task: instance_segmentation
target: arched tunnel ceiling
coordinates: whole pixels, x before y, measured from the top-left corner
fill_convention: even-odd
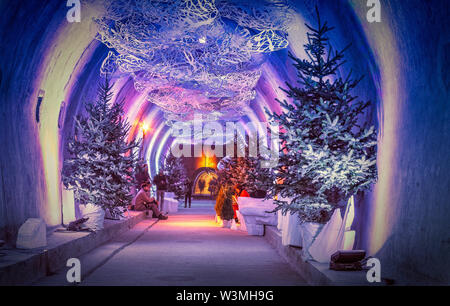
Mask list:
[[[74,122],[73,117],[83,111],[83,102],[95,99],[97,85],[102,79],[102,68],[111,51],[118,52],[99,41],[99,28],[95,20],[105,15],[105,7],[103,1],[90,0],[82,1],[81,22],[72,24],[66,20],[67,8],[64,3],[51,1],[47,4],[32,2],[27,6],[11,3],[3,10],[11,16],[26,14],[30,16],[39,16],[38,20],[29,18],[30,24],[24,23],[14,31],[19,32],[26,26],[29,30],[27,37],[31,43],[38,41],[39,45],[33,45],[27,58],[34,63],[33,74],[30,86],[33,91],[32,96],[43,95],[43,102],[40,108],[41,119],[38,131],[39,139],[38,143],[41,153],[46,187],[39,201],[42,213],[55,222],[59,217],[60,188],[59,179],[59,171],[63,158],[65,141],[72,130]],[[314,7],[317,3],[323,19],[337,28],[330,37],[334,46],[339,49],[352,42],[353,46],[347,53],[348,69],[352,68],[355,74],[366,75],[360,88],[365,88],[356,93],[363,98],[379,102],[380,98],[379,70],[377,60],[373,54],[360,20],[366,16],[356,11],[364,8],[363,3],[356,1],[343,2],[306,0],[304,1],[289,1],[289,12],[290,16],[288,26],[281,23],[269,24],[269,28],[259,25],[243,25],[251,27],[251,35],[256,36],[270,29],[279,31],[279,36],[286,39],[286,43],[270,52],[262,53],[255,53],[256,59],[248,58],[245,67],[259,70],[260,77],[250,91],[254,91],[254,98],[245,102],[246,106],[241,108],[238,120],[244,122],[267,122],[265,108],[275,111],[281,111],[275,99],[284,99],[284,93],[278,88],[286,82],[296,83],[296,73],[287,55],[288,50],[298,57],[304,57],[303,45],[306,40],[306,22],[314,24]],[[138,91],[133,73],[120,72],[110,75],[114,84],[115,99],[125,100],[125,113],[133,126],[129,137],[141,137],[138,123],[145,122],[151,127],[151,132],[144,142],[144,151],[152,174],[156,173],[161,161],[173,141],[162,108],[148,101],[148,91]],[[36,106],[34,98],[29,104],[30,118]],[[376,122],[376,110],[375,106],[369,120]],[[14,35],[4,35],[10,40],[7,44],[14,45]],[[235,27],[241,21],[236,21],[237,17],[232,17]],[[254,1],[247,1],[247,5],[253,5]],[[228,1],[216,1],[219,5]],[[61,132],[57,127],[60,121]],[[341,18],[342,14],[346,15],[345,19]],[[10,21],[4,20],[5,25]],[[252,40],[250,35],[247,42]],[[218,39],[213,36],[207,38]],[[21,50],[28,50],[26,46]]]
[[[98,72],[98,79],[105,74],[105,67],[114,67],[115,73],[108,73],[115,83],[116,98],[126,101],[125,110],[129,119],[133,124],[132,137],[139,134],[139,123],[145,122],[150,126],[152,133],[145,139],[144,144],[147,159],[151,161],[150,170],[157,171],[161,157],[165,154],[172,140],[168,126],[163,125],[168,115],[172,118],[176,115],[182,119],[192,119],[195,112],[212,114],[217,112],[196,109],[196,97],[204,99],[204,90],[192,95],[188,76],[192,75],[192,67],[184,68],[181,77],[171,79],[164,76],[159,78],[153,76],[154,84],[148,80],[136,79],[136,74],[149,72],[145,70],[137,72],[136,61],[132,62],[129,58],[134,56],[137,48],[135,44],[131,53],[123,51],[129,45],[121,46],[117,41],[134,36],[127,32],[121,36],[112,38],[104,33],[117,31],[117,26],[111,26],[111,19],[103,19],[101,23],[98,19],[107,16],[116,20],[123,20],[128,12],[122,6],[97,6],[93,7],[89,27],[92,40],[86,48],[91,54],[85,66],[79,66],[80,80],[90,80],[84,84],[76,84],[69,99],[71,104],[81,105],[82,100],[93,99],[92,95],[80,94],[80,91],[88,90],[93,95],[96,75]],[[275,48],[273,52],[255,53],[258,59],[249,58],[243,67],[259,73],[253,85],[245,90],[254,94],[249,101],[238,101],[228,109],[224,107],[222,114],[232,112],[229,119],[226,114],[221,119],[248,121],[266,121],[265,108],[280,111],[275,98],[284,99],[284,94],[279,88],[286,80],[295,83],[295,71],[287,55],[288,51],[299,57],[304,56],[303,45],[306,40],[306,31],[305,22],[314,23],[313,1],[290,1],[285,12],[283,7],[275,7],[282,12],[281,17],[290,16],[286,23],[277,22],[269,23],[263,27],[258,24],[258,20],[245,24],[245,26],[257,28],[251,30],[256,33],[266,31],[272,27],[286,37],[286,43],[283,47]],[[378,100],[376,91],[377,67],[370,53],[361,29],[350,36],[347,31],[359,23],[355,15],[350,15],[349,22],[343,24],[340,20],[332,42],[338,49],[353,41],[355,47],[348,55],[352,68],[362,75],[374,72],[365,79],[365,91],[360,94],[366,99]],[[187,88],[189,99],[182,103],[190,106],[176,112],[177,102],[182,100],[179,96],[171,103],[169,99],[156,102],[151,96],[159,84],[165,89],[161,92],[176,92],[181,88]],[[171,39],[177,40],[182,35],[196,38],[205,32],[195,24],[195,28],[171,35]],[[336,14],[334,5],[329,5],[328,12],[323,10],[322,14],[329,18]],[[234,73],[232,67],[225,66],[222,72],[225,78]],[[210,79],[198,83],[206,90],[215,79]],[[217,44],[221,37],[213,37],[214,32],[208,39]],[[135,22],[127,27],[137,28],[140,24]],[[131,12],[136,13],[137,7],[130,7]],[[229,54],[213,58],[217,61]],[[255,7],[262,10],[266,6],[260,5]],[[150,59],[144,66],[152,66]],[[111,54],[114,54],[115,61],[111,62]],[[235,25],[239,23],[239,18],[235,17]],[[176,27],[169,27],[169,32],[173,31]],[[350,5],[345,5],[346,9],[350,11]],[[97,43],[96,39],[101,40],[104,44]],[[224,0],[217,3],[224,6]],[[238,52],[249,53],[247,49]],[[175,49],[180,48],[179,44],[175,44]],[[234,36],[235,26],[231,32]],[[100,29],[103,34],[97,34]],[[253,1],[246,4],[251,6]],[[86,52],[82,55],[87,58]],[[91,89],[87,89],[88,84]],[[182,18],[174,14],[178,18]]]

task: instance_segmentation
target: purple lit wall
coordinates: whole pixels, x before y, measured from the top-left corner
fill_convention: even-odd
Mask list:
[[[357,246],[380,258],[387,274],[400,280],[408,274],[440,281],[449,281],[449,232],[450,167],[449,84],[450,38],[448,32],[449,1],[382,1],[382,22],[370,24],[366,21],[367,6],[364,0],[333,1],[294,1],[297,12],[295,26],[289,32],[289,51],[302,58],[306,30],[303,22],[313,22],[312,7],[317,2],[323,18],[336,27],[331,39],[338,49],[352,42],[345,71],[352,68],[355,75],[366,74],[358,90],[359,98],[373,100],[374,106],[366,118],[379,127],[379,180],[372,192],[359,197],[355,225],[357,232]],[[83,102],[95,98],[101,64],[108,54],[108,48],[93,38],[97,32],[91,19],[103,9],[97,5],[83,6],[81,23],[68,23],[65,18],[67,8],[64,1],[30,1],[0,1],[2,16],[0,23],[0,170],[0,238],[13,239],[18,227],[29,217],[42,217],[50,227],[72,220],[77,216],[72,195],[61,188],[60,172],[65,142],[73,127],[73,117],[82,112]],[[160,109],[135,90],[131,78],[114,78],[115,99],[126,101],[125,109],[129,122],[133,124],[132,136],[142,137],[138,124],[144,121],[152,128],[144,142],[144,154],[149,163],[151,174],[155,174],[172,141]],[[285,49],[269,55],[256,89],[258,94],[242,121],[266,121],[264,107],[280,112],[275,98],[283,99],[281,87],[285,81],[295,82],[296,75]],[[38,97],[42,98],[37,123],[36,116]],[[65,108],[61,118],[60,112],[63,100]]]

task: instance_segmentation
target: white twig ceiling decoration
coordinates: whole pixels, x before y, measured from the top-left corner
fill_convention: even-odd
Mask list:
[[[165,111],[167,120],[191,120],[194,113],[214,113],[218,118],[227,119],[239,117],[250,101],[255,98],[255,87],[261,75],[261,66],[264,60],[265,54],[288,47],[286,35],[292,14],[288,5],[283,1],[258,2],[246,4],[241,0],[182,0],[178,1],[166,0],[122,0],[118,1],[105,1],[105,16],[95,20],[98,26],[98,39],[111,49],[101,68],[101,73],[106,74],[118,73],[132,75],[136,90],[146,93],[149,101],[161,107]]]

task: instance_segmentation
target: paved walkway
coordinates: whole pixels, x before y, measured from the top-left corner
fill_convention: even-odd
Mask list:
[[[250,236],[243,232],[221,228],[214,221],[214,204],[210,201],[193,201],[192,209],[181,208],[178,213],[169,215],[169,219],[155,223],[155,219],[143,221],[129,231],[106,244],[80,257],[83,279],[81,285],[138,285],[161,286],[239,286],[306,285],[305,281],[295,272],[290,267],[262,237]],[[53,276],[42,279],[35,285],[66,285],[65,278],[66,268]]]

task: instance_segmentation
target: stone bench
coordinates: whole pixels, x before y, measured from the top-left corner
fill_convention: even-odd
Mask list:
[[[179,203],[178,200],[175,199],[175,196],[173,192],[168,192],[165,194],[164,201],[164,202],[161,208],[161,211],[169,213],[174,213],[178,212],[178,207]]]
[[[277,213],[268,213],[276,208],[276,206],[273,202],[273,200],[268,200],[246,197],[239,197],[237,201],[240,209],[236,212],[241,225],[239,230],[247,231],[249,235],[260,236],[264,236],[264,225],[277,226]]]
[[[129,230],[144,219],[146,215],[142,212],[126,212],[127,219],[123,220],[105,220],[103,229],[95,232],[71,232],[61,227],[51,233],[47,233],[47,246],[30,250],[22,250],[10,248],[1,251],[5,254],[0,261],[0,286],[29,285],[41,278],[57,272],[61,268],[66,267],[67,260],[70,258],[77,258]]]

